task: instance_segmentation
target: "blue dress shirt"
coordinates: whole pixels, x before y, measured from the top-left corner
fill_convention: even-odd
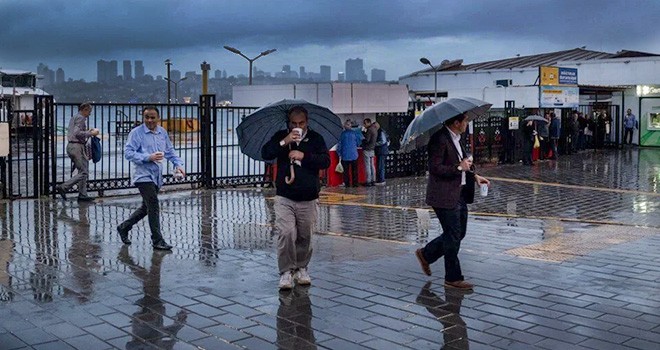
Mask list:
[[[162,187],[163,181],[162,175],[164,162],[154,162],[149,159],[152,153],[157,152],[164,152],[164,158],[173,163],[175,167],[183,167],[183,162],[176,154],[167,132],[164,128],[158,125],[155,131],[150,130],[143,124],[131,130],[128,136],[128,140],[124,150],[125,159],[131,162],[135,165],[134,173],[132,179],[133,184],[137,183],[152,182],[156,184],[158,188]]]

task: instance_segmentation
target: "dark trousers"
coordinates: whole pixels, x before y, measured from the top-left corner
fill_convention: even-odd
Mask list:
[[[381,183],[385,182],[385,166],[387,154],[381,154],[377,156],[376,179],[376,182]]]
[[[523,142],[523,164],[526,165],[532,165],[533,163],[532,159],[533,147],[533,141],[529,139],[526,138]]]
[[[354,186],[354,187],[358,185],[358,177],[357,160],[349,161],[342,160],[341,162],[344,169],[343,176],[344,183],[346,187],[350,186]]]
[[[147,215],[151,234],[151,239],[154,244],[163,239],[161,234],[160,225],[158,193],[159,191],[157,185],[151,182],[135,183],[139,191],[142,198],[142,205],[125,221],[119,225],[118,229],[121,231],[128,232],[137,223]]]
[[[545,136],[540,142],[539,159],[542,160],[546,159],[549,152],[549,137]]]
[[[634,129],[632,128],[625,128],[624,131],[624,143],[627,144],[632,144],[633,133]]]
[[[443,232],[440,236],[436,238],[427,244],[422,251],[424,258],[430,265],[444,255],[445,275],[445,282],[452,282],[464,280],[462,273],[458,256],[461,241],[466,235],[468,212],[467,206],[462,196],[455,209],[449,209],[433,208],[440,222]]]

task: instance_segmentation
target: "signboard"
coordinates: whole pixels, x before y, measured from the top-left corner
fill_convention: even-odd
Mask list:
[[[519,128],[519,117],[510,117],[508,118],[509,126],[509,130],[518,130]]]
[[[560,67],[540,66],[540,85],[567,86],[578,86],[578,73],[576,68],[564,68]]]
[[[540,86],[540,108],[578,108],[579,104],[579,87],[557,86]]]
[[[10,139],[9,130],[9,123],[3,122],[1,123],[0,124],[0,157],[7,157],[9,154],[9,137]]]

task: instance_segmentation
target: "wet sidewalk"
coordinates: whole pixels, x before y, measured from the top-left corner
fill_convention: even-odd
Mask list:
[[[166,236],[175,247],[172,253],[153,252],[148,241],[148,229],[144,221],[133,229],[131,247],[122,245],[114,227],[140,205],[140,196],[104,198],[91,205],[51,200],[0,202],[0,349],[441,349],[659,349],[660,337],[660,150],[587,152],[528,167],[510,164],[481,170],[494,181],[489,195],[472,205],[467,235],[460,254],[464,275],[477,286],[471,295],[443,288],[443,264],[433,264],[434,277],[426,278],[411,252],[440,233],[440,226],[424,203],[425,177],[392,179],[384,187],[324,189],[311,267],[312,286],[278,293],[271,189],[249,189],[180,191],[162,195],[162,223]]]

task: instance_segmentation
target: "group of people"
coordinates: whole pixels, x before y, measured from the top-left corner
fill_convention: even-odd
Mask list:
[[[385,131],[378,122],[374,122],[369,118],[363,119],[363,127],[361,130],[353,126],[352,122],[349,120],[344,121],[344,130],[341,134],[336,149],[342,165],[344,186],[349,187],[358,187],[358,148],[362,146],[363,154],[363,167],[365,171],[366,179],[364,186],[380,186],[385,185],[385,167],[387,154],[389,153],[389,137]],[[374,159],[376,163],[374,166]]]
[[[278,286],[282,290],[292,289],[295,284],[311,285],[311,278],[308,268],[312,255],[311,241],[318,216],[319,194],[321,186],[319,173],[330,166],[330,157],[326,143],[321,135],[308,127],[309,113],[303,106],[294,106],[287,111],[288,129],[276,132],[260,151],[263,159],[277,162],[276,193],[274,207],[276,232],[278,233],[277,260],[280,277]],[[468,211],[467,204],[472,203],[476,184],[490,186],[489,180],[477,174],[471,158],[460,142],[461,134],[465,132],[469,121],[466,115],[461,114],[445,122],[445,126],[433,134],[428,146],[429,160],[429,175],[426,201],[435,211],[443,230],[442,234],[415,252],[424,273],[431,276],[430,264],[444,256],[445,266],[445,286],[460,289],[472,289],[473,285],[466,281],[461,271],[458,255],[461,242],[466,233]],[[177,172],[184,176],[183,162],[176,154],[166,130],[159,125],[160,117],[157,107],[149,106],[142,109],[143,123],[130,131],[124,150],[124,157],[134,164],[132,182],[142,195],[142,205],[116,228],[120,238],[125,245],[131,245],[129,234],[133,226],[147,216],[153,248],[157,250],[171,250],[172,246],[166,242],[161,231],[158,193],[163,183],[163,164],[165,160],[172,162]],[[86,145],[89,138],[100,133],[99,129],[89,129],[87,124],[92,108],[91,104],[85,103],[79,106],[78,114],[71,119],[69,126],[67,152],[79,174],[55,188],[63,199],[74,185],[78,185],[79,201],[94,201],[87,193],[88,164],[89,158]],[[373,165],[373,156],[381,154],[386,137],[380,133],[378,124],[364,119],[365,135],[361,139],[350,123],[346,123],[338,149],[349,173],[357,157],[357,146],[362,145],[369,163],[367,183],[384,182],[384,162],[376,169]],[[295,169],[295,181],[287,180],[290,165]],[[350,152],[347,142],[352,142]]]
[[[539,147],[539,160],[552,159],[557,159],[559,153],[566,154],[571,154],[587,149],[602,149],[606,142],[610,140],[612,128],[612,119],[606,110],[595,110],[592,114],[574,111],[562,122],[561,118],[550,111],[544,114],[545,121],[527,121],[522,124],[523,146],[523,165],[532,165],[532,152],[535,147]],[[629,108],[623,120],[624,134],[624,144],[631,144],[634,130],[638,128],[638,120]]]
[[[161,232],[159,202],[157,196],[159,191],[163,184],[163,178],[162,174],[165,160],[172,162],[175,167],[175,173],[181,177],[185,176],[184,164],[176,154],[166,130],[160,126],[160,119],[159,110],[153,106],[149,106],[142,109],[143,123],[130,131],[124,150],[124,157],[135,165],[132,177],[132,182],[138,189],[142,198],[142,205],[126,220],[116,228],[122,242],[127,245],[131,244],[129,233],[132,227],[144,217],[148,217],[152,244],[153,248],[157,250],[171,250],[172,246],[166,242]],[[78,192],[78,201],[91,202],[95,199],[87,194],[87,185],[90,154],[88,142],[90,137],[99,135],[100,131],[94,128],[88,129],[88,119],[92,111],[92,104],[84,103],[79,106],[77,114],[71,118],[67,133],[68,143],[66,149],[77,174],[61,184],[56,186],[56,190],[61,197],[66,200],[66,193],[76,185]]]

